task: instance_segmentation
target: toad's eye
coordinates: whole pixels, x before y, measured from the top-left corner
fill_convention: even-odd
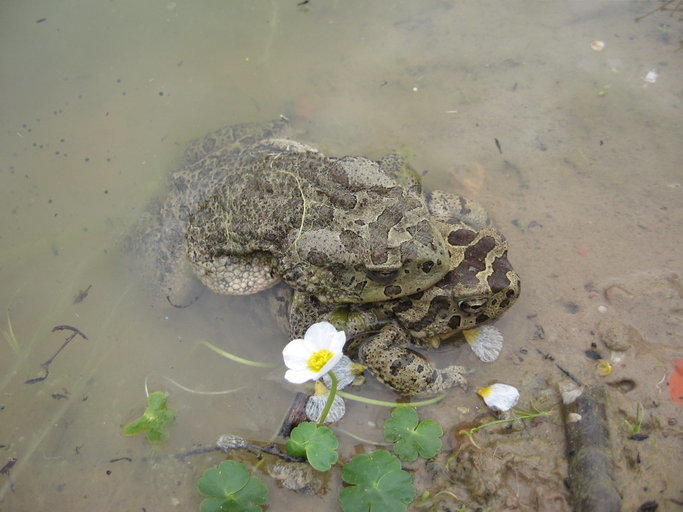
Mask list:
[[[458,305],[461,310],[466,313],[473,314],[477,313],[487,305],[488,299],[484,297],[485,298],[473,298],[465,299],[459,302]]]
[[[366,270],[366,274],[369,279],[378,283],[382,284],[386,284],[390,283],[394,281],[398,275],[398,270]]]

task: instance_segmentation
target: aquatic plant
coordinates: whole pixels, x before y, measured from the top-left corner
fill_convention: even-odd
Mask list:
[[[206,470],[197,482],[197,487],[200,493],[207,497],[200,503],[200,512],[258,512],[262,510],[261,505],[268,503],[268,489],[260,479],[250,474],[249,470],[242,464],[230,460],[221,462],[218,467]]]
[[[380,405],[390,405],[394,407],[389,418],[384,423],[384,437],[392,443],[395,455],[384,449],[354,456],[348,463],[342,465],[341,478],[347,484],[338,497],[344,512],[387,511],[405,511],[417,494],[410,474],[402,469],[400,460],[413,461],[418,457],[432,458],[442,449],[443,428],[431,419],[421,421],[414,406],[435,403],[446,395],[411,404],[400,404],[376,401],[340,392],[347,398]],[[343,415],[344,404],[337,392],[338,388],[348,385],[363,368],[341,354],[347,336],[326,321],[310,326],[303,339],[292,340],[283,350],[283,359],[288,369],[284,379],[296,384],[315,380],[316,392],[307,405],[307,415],[312,421],[301,422],[293,428],[285,446],[288,456],[304,459],[317,471],[328,471],[339,462],[338,439],[331,429],[322,424],[329,418],[333,423]],[[202,501],[200,512],[235,511],[258,511],[267,501],[267,491],[260,479],[250,474],[246,467],[233,461],[228,461],[204,472],[197,484],[200,493],[207,498]]]
[[[338,394],[333,398],[330,406],[328,408],[330,391],[321,381],[316,381],[313,395],[309,397],[305,407],[306,417],[311,421],[316,422],[320,422],[323,417],[323,413],[326,412],[324,420],[327,423],[333,423],[338,421],[344,416],[346,408],[343,399]]]
[[[294,384],[300,384],[311,380],[316,381],[326,376],[330,379],[331,384],[327,400],[317,421],[318,425],[323,425],[332,406],[335,401],[338,384],[338,380],[333,370],[343,356],[343,348],[346,341],[345,331],[338,331],[330,322],[318,322],[308,328],[303,339],[296,339],[289,342],[283,350],[283,359],[288,369],[285,375],[285,379]]]
[[[624,422],[628,428],[630,432],[629,439],[638,440],[643,440],[648,438],[648,435],[641,432],[642,428],[643,420],[643,415],[642,406],[639,401],[636,405],[636,416],[634,424],[625,419]]]
[[[330,372],[343,355],[342,349],[346,341],[346,334],[342,331],[337,331],[335,327],[328,322],[318,322],[308,328],[303,339],[295,339],[288,343],[283,350],[283,359],[288,369],[285,375],[285,379],[292,383],[299,384],[311,380],[316,380]]]
[[[305,457],[311,466],[318,471],[328,471],[337,461],[339,457],[337,450],[339,443],[337,438],[329,428],[324,426],[320,426],[313,422],[302,422],[292,430],[290,437],[285,446],[287,453],[295,457]]]
[[[384,422],[384,435],[387,440],[393,443],[394,452],[404,461],[414,461],[419,456],[425,458],[432,458],[441,450],[442,444],[443,429],[438,423],[430,419],[424,420],[420,422],[416,409],[411,407],[403,407],[392,410],[391,417]]]
[[[164,392],[158,391],[149,394],[147,402],[147,407],[142,416],[123,426],[122,428],[125,435],[134,435],[142,431],[146,431],[146,438],[151,443],[160,443],[168,438],[168,429],[174,425],[177,413],[176,409],[168,408],[167,403],[168,397]]]
[[[475,447],[480,448],[474,439],[474,435],[477,431],[495,425],[505,423],[511,423],[517,420],[526,420],[541,417],[550,416],[550,411],[540,411],[534,407],[535,412],[534,413],[512,409],[513,414],[514,413],[513,417],[508,417],[491,421],[469,429],[458,430],[458,434],[467,436],[469,440]]]
[[[342,480],[349,485],[342,490],[339,496],[340,503],[344,512],[358,512],[371,510],[375,512],[398,512],[407,510],[407,505],[413,501],[416,495],[416,489],[412,482],[411,475],[402,469],[400,460],[385,450],[379,449],[370,454],[363,454],[357,455],[342,469]]]

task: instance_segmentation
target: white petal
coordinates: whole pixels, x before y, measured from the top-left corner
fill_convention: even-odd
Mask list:
[[[315,378],[315,374],[311,371],[306,369],[296,370],[298,369],[289,369],[285,374],[285,379],[290,382],[294,384],[300,384]]]
[[[327,400],[329,393],[322,395],[315,395],[310,397],[306,404],[305,410],[308,419],[315,422],[319,421],[321,415]],[[337,421],[343,417],[345,413],[345,404],[343,400],[339,395],[335,395],[332,404],[325,420],[325,423],[332,423]]]
[[[493,410],[504,412],[509,410],[517,404],[520,395],[518,390],[514,387],[506,384],[496,383],[492,385],[475,391],[484,399],[487,406]]]
[[[318,340],[326,340],[334,336],[338,332],[335,328],[331,323],[327,322],[317,322],[319,323],[312,324],[307,330],[303,338],[307,341],[313,341],[318,342]]]
[[[322,343],[321,345],[322,340],[319,338],[310,336],[304,337],[303,344],[304,350],[311,354],[312,354],[325,347]]]
[[[287,372],[285,378],[291,382],[299,383],[317,379],[331,370],[343,355],[342,351],[347,337],[343,331],[338,331],[330,322],[319,322],[310,326],[306,332],[303,339],[296,339],[289,342],[284,348],[282,352],[285,365],[293,372]],[[308,366],[311,356],[321,350],[327,350],[333,354],[330,360],[316,373],[312,372]],[[296,372],[306,372],[301,375]]]
[[[495,326],[485,326],[480,328],[468,331],[464,331],[464,334],[473,351],[482,362],[492,362],[497,359],[502,349],[503,343],[503,335]]]
[[[359,373],[362,373],[363,366],[353,363],[348,356],[343,355],[337,363],[332,369],[338,381],[337,388],[339,390],[343,389],[354,381]],[[331,387],[331,379],[328,374],[323,376],[323,382],[328,388]]]
[[[329,322],[319,322],[310,326],[307,330],[304,336],[304,345],[309,352],[314,353],[322,349],[327,349],[334,353],[340,351],[340,344],[342,348],[346,339],[346,334],[342,331],[337,331],[335,327]]]
[[[295,339],[288,343],[284,348],[282,352],[285,365],[289,368],[298,368],[307,367],[307,363],[310,356],[310,352],[304,348],[304,340],[300,339]]]
[[[337,353],[341,353],[346,342],[346,335],[344,331],[337,331],[332,337],[331,342],[330,340],[329,350],[336,354]]]
[[[288,343],[283,349],[283,354],[288,353],[292,354],[298,351],[302,352],[305,350],[304,341],[303,339],[294,339]]]

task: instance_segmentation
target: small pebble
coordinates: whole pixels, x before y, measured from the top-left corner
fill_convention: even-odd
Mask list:
[[[598,352],[593,350],[587,350],[584,352],[586,356],[587,357],[592,360],[597,360],[602,359],[602,355]]]
[[[590,45],[593,50],[597,52],[599,52],[603,50],[605,46],[605,44],[603,41],[595,40],[593,41],[592,41]]]
[[[597,326],[597,331],[600,339],[608,349],[615,351],[626,351],[633,344],[644,340],[638,331],[631,325],[621,323],[611,319],[602,319]]]

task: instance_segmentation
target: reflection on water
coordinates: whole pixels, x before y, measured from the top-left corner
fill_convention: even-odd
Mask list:
[[[285,338],[256,301],[204,294],[190,308],[173,308],[158,298],[120,243],[152,197],[160,191],[164,173],[177,164],[186,141],[223,125],[287,115],[306,140],[331,155],[360,154],[376,157],[396,148],[410,153],[427,186],[465,193],[485,203],[510,242],[510,257],[526,286],[519,302],[498,325],[507,337],[502,360],[485,367],[456,347],[443,354],[473,368],[472,387],[499,379],[518,385],[542,371],[548,387],[561,377],[519,350],[543,346],[589,382],[595,375],[583,356],[601,305],[645,331],[647,346],[615,370],[639,383],[630,399],[647,404],[659,399],[664,416],[675,412],[655,390],[682,336],[675,273],[680,271],[682,187],[680,23],[664,12],[633,22],[647,10],[639,2],[573,2],[568,4],[443,2],[295,2],[89,2],[15,2],[0,7],[3,132],[0,138],[0,204],[4,221],[0,231],[0,469],[0,509],[74,510],[197,509],[200,498],[195,490],[196,477],[223,457],[215,452],[184,458],[174,457],[229,432],[265,442],[273,437],[294,393],[281,379],[282,370],[253,369],[225,360],[199,344],[204,340],[253,360],[278,363]],[[158,447],[121,435],[120,427],[143,411],[145,378],[151,390],[166,390],[179,414],[169,442]],[[354,403],[341,428],[374,440],[387,411]],[[474,393],[457,392],[426,412],[448,426],[474,417],[456,408],[480,406]],[[272,510],[284,510],[318,500],[279,491],[271,482]],[[615,284],[633,297],[662,305],[644,310],[601,294]],[[659,367],[656,380],[637,366],[638,356]],[[167,377],[195,391],[233,390],[229,394],[202,395],[175,387]],[[362,392],[391,398],[391,394],[371,383]],[[80,332],[44,367],[74,330]],[[324,497],[327,509],[335,508],[335,492]],[[347,437],[343,450],[351,454],[354,442]],[[605,43],[600,52],[590,47],[593,40]]]

